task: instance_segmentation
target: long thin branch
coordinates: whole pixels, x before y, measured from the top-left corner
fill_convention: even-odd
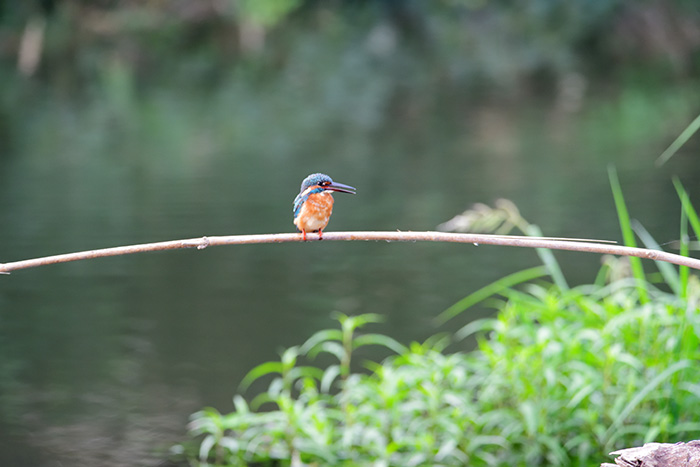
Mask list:
[[[468,243],[476,245],[495,245],[563,250],[627,256],[636,256],[641,258],[667,262],[700,270],[700,259],[691,258],[662,251],[628,247],[595,241],[584,241],[577,239],[556,239],[550,238],[435,232],[365,232],[329,232],[323,234],[323,241],[382,241],[413,242],[420,241],[462,243]],[[109,248],[71,253],[6,263],[0,263],[0,273],[8,273],[12,271],[34,267],[81,260],[146,252],[189,248],[204,249],[210,246],[244,244],[302,242],[302,234],[286,233],[279,234],[241,235],[205,237]],[[309,241],[318,241],[318,234],[306,234]]]

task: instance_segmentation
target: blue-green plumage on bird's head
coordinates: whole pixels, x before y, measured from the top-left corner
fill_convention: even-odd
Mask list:
[[[300,192],[294,200],[294,223],[297,228],[302,233],[304,242],[306,240],[306,232],[319,232],[319,239],[322,239],[322,231],[328,223],[332,212],[333,202],[332,192],[335,191],[344,193],[355,194],[355,188],[344,184],[335,182],[327,175],[320,173],[316,173],[310,175],[303,180]]]

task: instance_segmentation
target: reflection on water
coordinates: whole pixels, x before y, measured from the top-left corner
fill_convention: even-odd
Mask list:
[[[229,88],[208,95],[147,97],[133,124],[92,108],[48,107],[0,164],[0,258],[7,261],[86,249],[199,236],[293,231],[291,205],[302,177],[319,170],[358,188],[357,197],[338,197],[329,230],[429,230],[475,203],[511,198],[529,221],[540,225],[546,235],[620,239],[606,174],[607,163],[616,163],[631,212],[662,242],[676,238],[679,206],[669,177],[678,173],[687,187],[700,186],[700,164],[690,151],[659,170],[652,163],[670,139],[668,132],[681,130],[698,95],[682,89],[655,94],[626,96],[633,101],[599,102],[580,114],[563,114],[532,102],[519,110],[483,106],[466,110],[444,109],[444,114],[379,122],[370,103],[356,102],[356,122],[322,124],[304,111],[270,122],[276,110],[248,104],[249,114],[238,113],[233,104],[249,98]],[[326,242],[322,243],[217,247],[199,251],[177,251],[95,260],[21,271],[0,279],[0,433],[0,460],[3,465],[113,465],[156,464],[159,453],[184,432],[188,414],[207,404],[226,410],[242,376],[256,364],[275,358],[281,348],[301,343],[317,330],[332,326],[331,312],[384,314],[388,322],[374,328],[404,342],[424,339],[438,331],[431,319],[460,298],[501,276],[538,263],[534,251],[481,246]],[[557,253],[572,284],[591,280],[600,260],[593,255]],[[667,126],[657,124],[658,108],[669,111]],[[469,317],[460,317],[454,327],[489,310],[477,310]]]

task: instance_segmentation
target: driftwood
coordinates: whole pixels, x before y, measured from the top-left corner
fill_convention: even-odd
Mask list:
[[[700,439],[686,443],[680,442],[674,444],[666,443],[647,443],[642,446],[615,451],[609,454],[620,456],[615,459],[615,464],[605,463],[601,464],[602,467],[700,467]]]

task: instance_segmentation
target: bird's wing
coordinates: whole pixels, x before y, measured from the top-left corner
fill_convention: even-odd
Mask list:
[[[299,213],[301,209],[301,207],[308,197],[308,192],[307,194],[303,193],[299,193],[301,194],[297,195],[294,201],[293,206],[294,218],[296,218]]]
[[[312,187],[302,192],[295,198],[293,206],[294,218],[296,218],[300,211],[302,206],[311,194],[320,193],[324,192],[324,189],[320,187]]]

